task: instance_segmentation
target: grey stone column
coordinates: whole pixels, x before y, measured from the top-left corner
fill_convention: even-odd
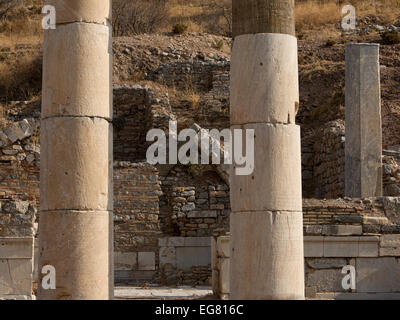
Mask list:
[[[351,44],[346,46],[346,116],[345,171],[345,195],[349,197],[370,197],[382,195],[382,138],[381,115],[380,86],[379,44]]]
[[[231,61],[231,129],[253,129],[255,133],[255,160],[253,174],[246,176],[235,175],[235,165],[231,167],[230,176],[231,203],[232,211],[230,219],[231,223],[230,299],[304,299],[304,267],[302,209],[300,128],[294,123],[299,104],[297,41],[294,35],[294,0],[233,0],[233,26],[234,42]]]
[[[111,0],[49,0],[45,3],[56,7],[57,23],[55,30],[46,30],[44,43],[41,127],[41,209],[39,225],[39,273],[45,265],[52,265],[56,271],[56,290],[44,289],[39,282],[38,299],[109,299],[113,297],[113,230],[112,145],[113,139],[112,126],[112,29],[110,24],[111,10]]]

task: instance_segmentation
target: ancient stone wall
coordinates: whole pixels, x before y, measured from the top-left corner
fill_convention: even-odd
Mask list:
[[[216,128],[220,129],[229,128],[229,72],[230,66],[228,62],[223,59],[217,62],[216,61],[191,61],[179,62],[163,65],[148,75],[148,79],[163,84],[180,92],[171,98],[171,109],[182,126],[189,127],[195,122],[204,128]]]
[[[225,59],[221,58],[221,61],[216,62],[210,59],[206,61],[193,61],[175,62],[163,65],[148,74],[147,79],[158,82],[173,88],[184,90],[193,88],[199,91],[209,91],[212,87],[213,79],[213,75],[216,71],[225,70],[229,70],[229,64]]]
[[[167,285],[175,284],[184,285],[211,285],[211,262],[210,237],[165,237],[159,239],[159,275],[155,280],[162,284]]]
[[[114,238],[116,251],[153,251],[157,250],[158,244],[157,239],[160,233],[159,218],[159,197],[162,193],[156,168],[146,163],[139,163],[119,162],[114,165],[114,214],[115,234]]]
[[[214,234],[220,234],[226,232],[229,228],[230,201],[229,196],[229,187],[217,173],[215,169],[211,165],[205,166],[183,166],[179,165],[170,170],[167,176],[161,177],[163,194],[162,205],[160,211],[160,219],[164,234],[168,235],[196,237],[210,236]]]
[[[303,174],[306,166],[312,167],[312,172],[308,169],[303,179],[303,184],[307,185],[312,180],[313,189],[311,193],[304,196],[323,198],[336,198],[344,196],[344,146],[345,142],[344,131],[344,122],[341,120],[328,122],[324,127],[320,128],[315,134],[312,146],[312,156],[307,153],[303,153]]]
[[[360,298],[365,299],[370,298],[391,299],[400,297],[400,223],[399,215],[400,203],[399,198],[391,197],[377,197],[379,198],[326,200],[308,199],[303,200],[305,274],[306,294],[307,298],[350,299]],[[222,298],[226,298],[229,293],[228,275],[229,271],[229,235],[213,239],[212,259],[213,287],[214,292]],[[355,266],[356,275],[356,290],[345,290],[342,286],[342,279],[346,274],[342,274],[342,268],[347,265]]]
[[[39,191],[40,144],[38,140],[39,121],[32,118],[10,123],[0,130],[0,192],[4,192],[22,200],[31,200],[38,203]]]
[[[313,198],[311,197],[332,199],[344,197],[344,187],[345,183],[344,179],[345,161],[345,126],[343,120],[337,120],[326,123],[325,126],[302,138],[302,162],[303,196],[307,198]],[[384,196],[400,196],[400,152],[398,147],[394,146],[388,148],[391,150],[383,150],[382,159],[383,184],[384,188]]]

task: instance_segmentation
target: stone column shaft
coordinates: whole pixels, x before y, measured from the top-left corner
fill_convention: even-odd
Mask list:
[[[63,1],[47,0],[46,4],[55,6],[57,19],[56,29],[45,30],[43,66],[41,145],[41,209],[39,227],[39,272],[45,264],[53,266],[56,271],[56,290],[43,289],[39,282],[38,299],[111,299],[113,295],[113,199],[112,178],[113,140],[112,123],[112,32],[110,22],[111,0],[67,0]]]
[[[352,44],[346,46],[346,132],[345,155],[345,194],[349,197],[370,197],[382,195],[382,139],[381,116],[380,85],[379,44]]]
[[[231,129],[253,129],[255,133],[254,171],[251,175],[245,176],[235,175],[235,165],[231,166],[230,179],[231,201],[231,242],[230,283],[231,299],[304,299],[304,269],[302,207],[300,127],[294,124],[299,102],[297,40],[294,36],[294,0],[233,0],[233,32],[235,36],[231,61]]]

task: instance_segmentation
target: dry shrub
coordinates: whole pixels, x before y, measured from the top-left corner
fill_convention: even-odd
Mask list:
[[[12,0],[10,5],[9,0],[0,0],[0,32],[8,37],[20,38],[25,37],[37,37],[42,34],[41,23],[41,12],[42,0]]]
[[[42,71],[42,57],[38,55],[33,56],[24,56],[18,59],[19,60],[8,61],[0,63],[0,97],[7,101],[12,100],[28,100],[39,93],[41,89]]]
[[[341,19],[341,8],[335,2],[323,3],[317,3],[314,1],[308,1],[302,2],[297,4],[295,13],[296,19],[296,26],[297,30],[300,30],[318,27],[322,25],[340,23]]]
[[[164,26],[168,19],[167,0],[113,0],[113,31],[115,36],[130,36],[142,33],[154,33]]]
[[[170,16],[170,23],[173,25],[177,23],[182,23],[188,26],[188,30],[192,32],[204,32],[212,34],[225,35],[229,36],[231,34],[232,16],[231,0],[210,0],[206,1],[202,0],[193,0],[189,2],[187,1],[171,0],[169,4],[170,8],[169,12]]]
[[[21,1],[17,0],[0,0],[0,20],[4,21],[7,17],[10,12],[18,5],[20,4],[19,2]]]
[[[0,106],[0,129],[2,129],[6,127],[7,122],[6,117],[6,113],[5,108],[1,103]]]

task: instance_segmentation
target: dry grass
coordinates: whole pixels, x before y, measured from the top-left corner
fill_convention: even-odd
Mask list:
[[[297,31],[301,36],[325,39],[340,36],[340,24],[342,16],[341,10],[344,5],[350,3],[356,7],[356,14],[358,21],[369,15],[377,16],[385,25],[391,23],[400,17],[400,0],[297,0],[296,5],[296,25]],[[231,0],[168,0],[168,16],[166,24],[155,29],[162,32],[171,32],[173,25],[180,23],[187,25],[189,32],[204,32],[225,35],[229,34],[231,19],[230,14]],[[13,12],[4,22],[0,22],[0,39],[8,38],[13,39],[24,37],[37,37],[42,34],[40,24],[41,16],[40,11],[43,0],[23,0],[24,5]]]
[[[43,4],[43,0],[23,0],[17,7],[6,15],[3,20],[0,21],[0,45],[9,45],[10,41],[11,43],[20,42],[26,40],[32,41],[33,40],[40,40],[42,36],[41,19],[41,9]]]
[[[6,102],[12,100],[28,100],[39,93],[41,88],[41,75],[42,63],[40,55],[38,54],[30,56],[23,56],[16,60],[7,59],[1,62],[0,63],[0,95],[6,99]]]
[[[299,35],[305,39],[325,40],[339,37],[341,33],[340,26],[342,18],[342,7],[346,4],[352,4],[356,9],[356,18],[358,22],[369,16],[375,16],[384,24],[389,24],[399,20],[400,12],[400,0],[381,0],[377,1],[371,0],[350,0],[345,2],[338,0],[306,0],[297,3],[295,12],[296,18],[296,28]]]
[[[1,103],[0,106],[0,129],[1,129],[5,128],[7,123],[6,118],[6,113],[5,108]]]

